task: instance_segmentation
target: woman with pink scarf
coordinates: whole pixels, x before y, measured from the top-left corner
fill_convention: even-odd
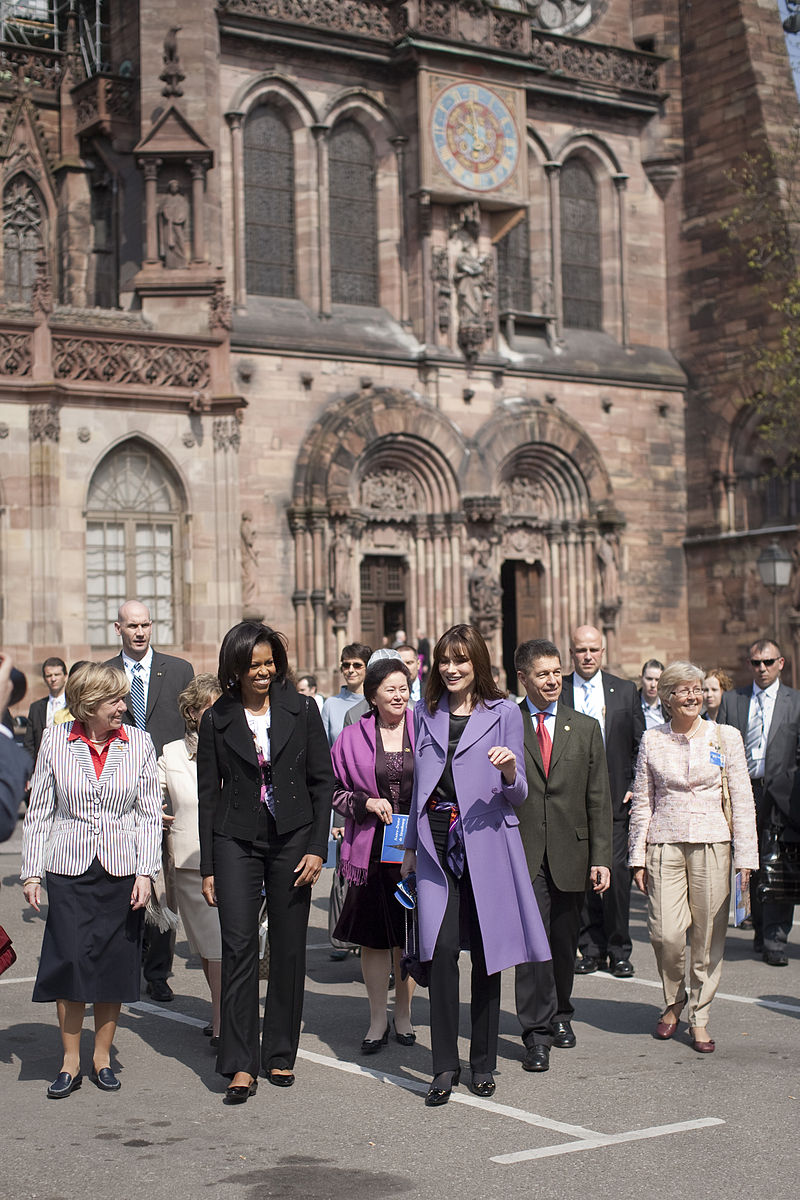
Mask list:
[[[405,910],[393,897],[400,878],[400,863],[381,863],[384,830],[392,821],[393,813],[409,813],[413,781],[413,722],[408,709],[410,674],[399,659],[381,659],[367,669],[363,692],[372,710],[354,725],[346,726],[331,750],[335,777],[333,807],[346,818],[340,869],[350,886],[333,937],[360,945],[362,972],[370,1004],[370,1026],[360,1048],[363,1054],[375,1054],[388,1042],[389,1026],[387,1010],[389,977],[394,957],[395,997],[393,1020],[394,1036],[400,1045],[411,1046],[416,1037],[411,1024],[410,1008],[414,985],[412,979],[401,980],[400,959],[405,940]]]

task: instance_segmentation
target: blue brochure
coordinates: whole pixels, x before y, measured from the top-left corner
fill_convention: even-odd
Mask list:
[[[381,863],[401,864],[404,854],[404,844],[409,815],[394,814],[391,824],[384,826],[383,840],[381,856]]]

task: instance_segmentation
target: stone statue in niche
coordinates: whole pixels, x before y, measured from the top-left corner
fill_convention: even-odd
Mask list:
[[[335,530],[330,549],[329,562],[329,580],[331,591],[335,601],[340,603],[350,599],[350,565],[351,549],[349,539],[343,527],[339,525]]]
[[[183,96],[183,91],[181,85],[185,78],[178,53],[177,36],[182,27],[178,26],[171,26],[165,38],[163,45],[163,70],[159,78],[165,85],[162,91],[162,95],[168,98],[174,96]]]
[[[468,579],[468,592],[470,601],[472,621],[484,637],[491,635],[498,628],[501,619],[502,589],[498,578],[488,565],[489,551],[484,549],[474,551],[475,565]]]
[[[187,227],[189,216],[189,206],[176,179],[171,179],[168,185],[168,190],[161,200],[158,211],[159,254],[167,269],[179,269],[187,267]]]
[[[621,597],[619,587],[619,536],[615,533],[605,533],[596,544],[596,556],[600,577],[600,589],[601,607],[606,608],[618,608],[621,604]]]
[[[242,602],[243,614],[246,618],[256,615],[256,609],[258,596],[259,574],[259,553],[255,546],[257,535],[251,511],[246,511],[241,514],[240,532],[241,554]]]
[[[438,249],[433,252],[432,276],[436,286],[436,304],[438,325],[440,333],[444,335],[449,331],[451,323],[451,296],[452,292],[448,264],[448,253],[446,249]]]
[[[487,319],[487,309],[491,315],[491,297],[494,286],[494,279],[491,256],[478,254],[478,242],[480,231],[480,208],[476,202],[459,207],[451,232],[460,245],[454,264],[453,279],[456,292],[456,305],[458,317],[458,344],[469,364],[474,362],[487,338],[491,323]]]

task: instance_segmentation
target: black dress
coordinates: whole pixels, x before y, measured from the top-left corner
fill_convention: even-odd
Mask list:
[[[334,932],[335,938],[372,949],[384,950],[405,945],[405,910],[393,896],[400,879],[400,864],[384,864],[380,863],[384,825],[377,824],[373,838],[366,882],[362,885],[349,885],[343,907]],[[407,814],[410,810],[410,795],[401,796],[401,784],[403,780],[404,750],[393,753],[383,752],[383,771],[376,755],[376,778],[381,798],[389,800],[395,813]]]

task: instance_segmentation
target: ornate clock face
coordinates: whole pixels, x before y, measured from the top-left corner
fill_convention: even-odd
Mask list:
[[[516,168],[519,156],[519,136],[510,109],[497,93],[488,87],[472,83],[458,83],[447,88],[439,94],[432,108],[431,131],[435,153],[441,166],[460,186],[472,191],[489,192],[506,184]]]

